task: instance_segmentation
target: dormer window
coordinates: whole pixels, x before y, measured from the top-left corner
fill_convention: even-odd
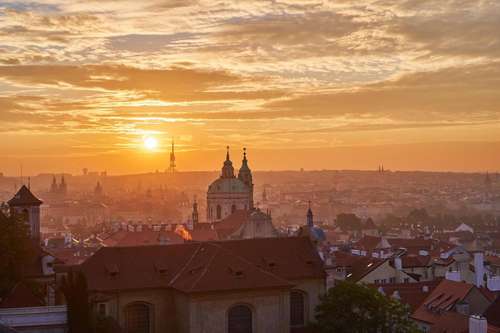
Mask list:
[[[155,270],[161,275],[165,275],[168,271],[168,270],[167,266],[162,263],[156,263],[155,266]]]
[[[119,273],[119,269],[117,264],[109,264],[105,266],[108,273],[111,278],[115,278],[117,277]]]

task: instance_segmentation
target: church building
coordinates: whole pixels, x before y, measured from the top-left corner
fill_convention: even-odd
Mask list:
[[[220,177],[209,186],[207,194],[207,221],[211,223],[221,221],[233,213],[237,210],[251,210],[254,208],[253,195],[253,186],[252,175],[246,156],[246,147],[244,149],[242,165],[236,178],[233,165],[230,159],[229,151],[229,147],[227,147],[226,159],[223,165]]]

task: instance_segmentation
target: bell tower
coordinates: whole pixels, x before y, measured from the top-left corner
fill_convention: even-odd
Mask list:
[[[25,216],[27,225],[29,223],[30,231],[30,237],[36,240],[40,240],[40,206],[43,202],[39,199],[33,195],[29,188],[24,185],[22,186],[12,199],[8,201],[8,204],[10,209],[10,213]]]
[[[248,166],[248,161],[246,155],[246,148],[243,148],[243,156],[242,165],[238,173],[238,179],[239,179],[249,188],[250,192],[250,209],[254,209],[253,194],[253,190],[254,186],[253,182],[252,175],[250,168]]]

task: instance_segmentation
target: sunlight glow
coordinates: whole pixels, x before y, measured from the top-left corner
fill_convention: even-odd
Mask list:
[[[144,148],[148,150],[155,150],[158,146],[158,141],[156,138],[152,137],[145,137],[143,141]]]

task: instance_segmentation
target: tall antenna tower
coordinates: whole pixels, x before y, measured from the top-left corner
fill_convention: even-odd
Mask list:
[[[174,141],[172,137],[172,143],[170,157],[170,162],[168,170],[169,172],[174,173],[176,172],[175,153],[174,148]]]

